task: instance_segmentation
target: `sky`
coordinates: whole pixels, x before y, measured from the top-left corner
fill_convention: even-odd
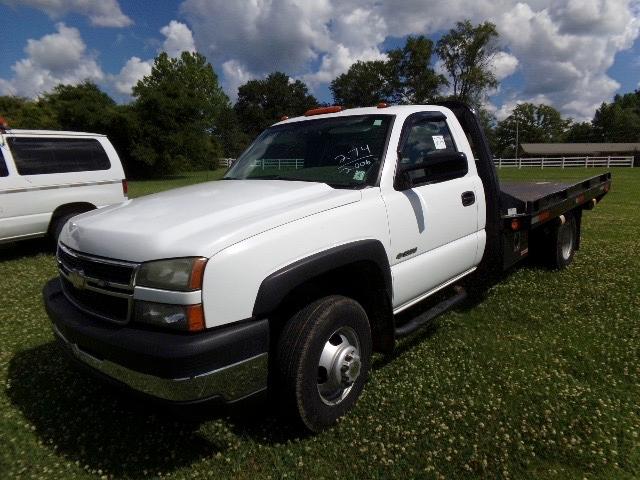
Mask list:
[[[151,71],[154,57],[162,50],[175,57],[182,51],[199,51],[211,62],[227,95],[235,101],[238,87],[250,79],[260,78],[277,69],[305,82],[320,101],[331,102],[329,83],[356,61],[384,59],[386,50],[403,45],[407,35],[424,35],[435,41],[464,18],[476,23],[487,21],[495,22],[499,35],[499,50],[491,66],[501,86],[491,94],[486,107],[502,120],[517,104],[524,101],[551,105],[576,120],[590,120],[598,106],[618,93],[632,92],[640,86],[640,0],[532,0],[525,2],[510,0],[182,0],[0,0],[0,95],[16,95],[35,98],[60,83],[77,84],[85,80],[93,81],[119,102],[129,102],[132,86]],[[440,72],[443,66],[436,62],[434,66]]]

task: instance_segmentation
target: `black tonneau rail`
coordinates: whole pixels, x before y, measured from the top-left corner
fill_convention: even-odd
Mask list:
[[[507,229],[519,230],[534,228],[575,208],[580,207],[589,209],[609,191],[611,183],[611,173],[607,172],[587,179],[574,184],[568,184],[545,182],[506,183],[501,186],[501,215]],[[513,223],[515,219],[518,223],[517,229]]]

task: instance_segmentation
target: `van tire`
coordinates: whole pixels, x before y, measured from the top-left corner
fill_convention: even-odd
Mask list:
[[[279,337],[277,347],[277,370],[281,397],[288,413],[292,413],[311,431],[318,432],[332,425],[354,406],[365,385],[370,367],[372,347],[371,330],[366,312],[357,301],[343,296],[331,295],[320,299],[306,306],[292,316],[285,325]]]
[[[72,218],[78,215],[83,212],[74,212],[65,214],[55,219],[52,224],[50,231],[51,241],[54,247],[57,246],[60,235],[65,224]]]

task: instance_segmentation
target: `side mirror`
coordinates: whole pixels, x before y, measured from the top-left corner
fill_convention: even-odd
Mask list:
[[[421,185],[441,182],[464,176],[468,171],[468,164],[466,155],[461,152],[443,152],[441,153],[432,153],[423,157],[421,161],[413,164],[399,164],[396,174],[394,186],[396,190],[405,190]]]

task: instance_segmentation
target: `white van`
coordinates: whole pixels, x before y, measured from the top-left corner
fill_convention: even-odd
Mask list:
[[[6,129],[0,123],[0,243],[9,242],[48,235],[56,242],[63,225],[73,216],[100,207],[125,201],[127,197],[127,184],[120,159],[106,136],[97,134],[73,132]]]

